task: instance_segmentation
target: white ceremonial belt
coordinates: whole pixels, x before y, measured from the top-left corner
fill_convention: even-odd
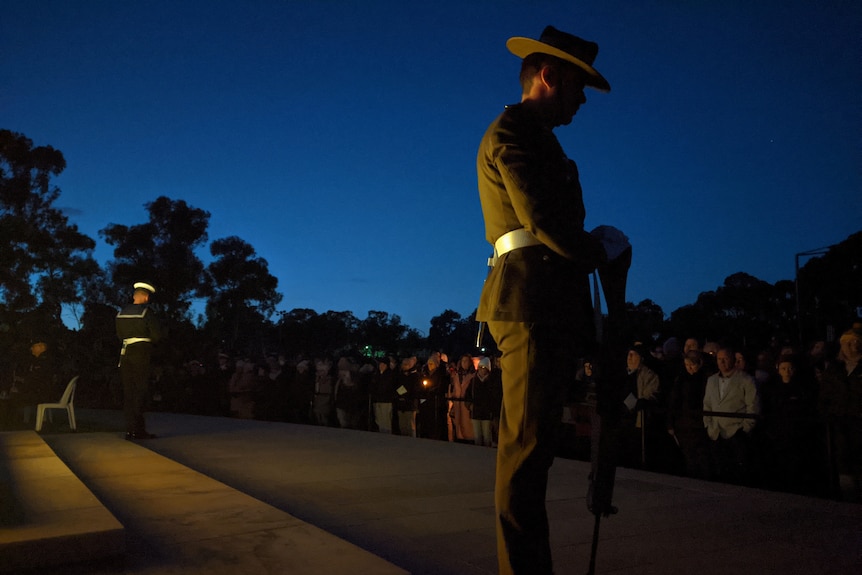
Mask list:
[[[523,228],[519,228],[506,233],[498,238],[494,245],[494,256],[488,260],[489,267],[493,267],[498,259],[508,252],[522,248],[541,244],[541,241],[536,238],[532,233]]]
[[[151,342],[151,338],[140,338],[134,337],[132,338],[127,338],[123,339],[120,355],[121,358],[118,367],[122,366],[121,365],[123,356],[125,356],[126,352],[127,346],[137,343],[144,342]]]

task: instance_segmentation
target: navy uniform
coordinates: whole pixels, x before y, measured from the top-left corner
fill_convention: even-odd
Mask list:
[[[154,437],[147,432],[143,413],[146,406],[151,368],[150,364],[153,344],[157,343],[161,337],[160,325],[149,306],[149,296],[156,291],[152,285],[142,282],[134,283],[135,292],[134,302],[127,305],[116,315],[116,333],[122,344],[122,348],[119,366],[124,393],[124,409],[127,439],[145,439]]]

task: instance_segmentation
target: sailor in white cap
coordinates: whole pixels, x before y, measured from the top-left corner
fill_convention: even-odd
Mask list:
[[[144,417],[144,413],[148,396],[152,347],[161,338],[161,330],[158,322],[149,306],[150,297],[156,291],[152,284],[144,282],[134,283],[133,301],[122,309],[116,317],[116,333],[122,344],[122,348],[119,365],[124,392],[124,409],[126,425],[126,439],[149,439],[156,436],[147,432]]]

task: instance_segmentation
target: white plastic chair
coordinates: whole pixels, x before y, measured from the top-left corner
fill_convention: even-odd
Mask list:
[[[69,382],[59,402],[55,403],[43,403],[37,405],[36,425],[35,431],[41,431],[46,410],[51,409],[65,409],[68,415],[70,427],[72,431],[76,431],[76,424],[74,410],[74,397],[77,381],[80,376],[75,376]]]

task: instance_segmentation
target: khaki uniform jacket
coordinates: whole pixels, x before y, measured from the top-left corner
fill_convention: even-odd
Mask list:
[[[542,244],[511,251],[500,258],[485,282],[477,314],[478,321],[501,321],[555,323],[576,323],[585,330],[592,330],[589,273],[606,258],[602,244],[584,230],[585,211],[577,166],[566,157],[553,132],[521,105],[509,106],[491,125],[481,141],[477,159],[478,186],[485,223],[486,239],[492,244],[505,233],[520,228],[529,230]]]

